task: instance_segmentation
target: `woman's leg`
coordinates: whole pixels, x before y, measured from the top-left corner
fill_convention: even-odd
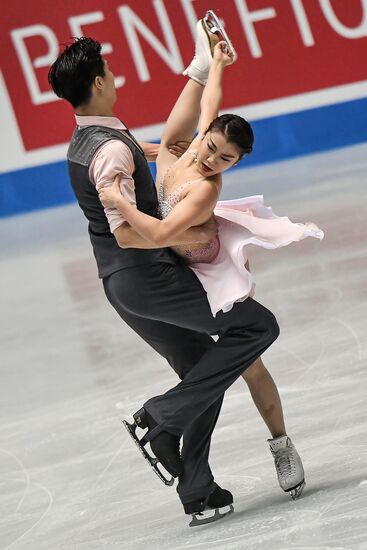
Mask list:
[[[248,386],[254,402],[258,410],[265,422],[273,438],[284,436],[286,432],[281,401],[277,388],[274,381],[262,362],[261,358],[258,358],[242,375]]]
[[[302,494],[305,483],[305,476],[302,461],[291,439],[286,433],[281,402],[277,388],[270,374],[267,370],[262,362],[261,358],[258,358],[242,375],[250,390],[253,400],[271,433],[273,439],[268,439],[270,450],[273,457],[279,484],[282,490],[289,493],[293,500],[297,498]]]
[[[200,103],[209,72],[215,46],[221,38],[217,32],[212,32],[212,24],[208,24],[205,18],[197,22],[196,38],[195,45],[195,52],[193,60],[189,68],[182,73],[191,76],[178,99],[166,123],[161,142],[165,145],[179,141],[192,141],[193,137],[198,125],[200,114]]]
[[[204,87],[193,80],[189,79],[186,84],[176,102],[166,122],[161,142],[164,145],[178,141],[192,141],[194,135],[197,127],[200,116],[200,103]]]
[[[176,102],[165,125],[161,141],[159,153],[156,161],[157,171],[157,181],[160,182],[166,171],[173,163],[177,161],[177,157],[169,152],[169,145],[179,141],[191,142],[195,134],[200,116],[200,103],[204,87],[193,80],[189,79]]]
[[[200,20],[197,25],[197,33],[195,47],[195,53],[193,61],[188,69],[184,73],[190,77],[174,106],[165,125],[161,142],[159,153],[156,161],[157,171],[157,182],[159,187],[161,181],[169,167],[178,160],[176,156],[169,151],[169,145],[179,142],[191,142],[197,129],[200,116],[200,104],[206,80],[197,79],[197,69],[203,77],[208,74],[215,45],[220,40],[218,35],[205,28]],[[196,67],[190,67],[193,63]]]

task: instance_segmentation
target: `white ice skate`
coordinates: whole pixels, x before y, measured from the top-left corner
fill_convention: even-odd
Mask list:
[[[223,25],[213,11],[208,11],[203,19],[198,21],[197,26],[197,33],[195,47],[195,55],[189,66],[185,70],[183,74],[194,80],[204,86],[206,84],[215,46],[219,41],[224,40],[227,44],[228,51],[233,57],[234,62],[237,57],[236,53],[228,36],[224,29]]]
[[[268,440],[269,446],[274,459],[278,479],[280,487],[286,492],[289,492],[293,500],[297,499],[301,494],[305,486],[304,471],[301,459],[297,451],[290,438],[286,435],[277,438]]]
[[[216,33],[220,40],[225,41],[227,45],[228,52],[233,58],[234,63],[237,59],[237,54],[229,37],[225,30],[224,25],[224,21],[218,18],[214,11],[210,10],[206,14],[204,20],[206,25],[210,30],[211,33]]]

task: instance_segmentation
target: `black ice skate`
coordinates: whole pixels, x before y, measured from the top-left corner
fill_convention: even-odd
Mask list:
[[[212,10],[207,11],[203,20],[206,26],[210,31],[218,36],[220,40],[226,41],[228,52],[233,58],[233,63],[237,58],[237,54],[227,33],[224,28],[224,26],[222,22]]]
[[[179,448],[180,439],[170,433],[156,429],[158,425],[148,412],[143,408],[133,415],[134,423],[131,424],[125,420],[122,422],[144,457],[149,463],[157,475],[165,485],[171,486],[174,482],[174,478],[179,476],[182,472],[182,466]],[[148,430],[140,440],[135,433],[138,427],[143,429],[148,428]],[[159,462],[171,476],[168,480],[158,467]],[[151,449],[155,456],[152,456],[146,451],[145,446],[149,441]]]
[[[213,493],[204,499],[184,504],[185,514],[192,515],[192,519],[189,525],[191,527],[198,526],[216,521],[234,512],[233,501],[233,497],[230,492],[217,486]]]

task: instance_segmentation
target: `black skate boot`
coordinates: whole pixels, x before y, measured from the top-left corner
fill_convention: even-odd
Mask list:
[[[124,420],[123,423],[125,427],[143,455],[145,459],[149,462],[154,471],[164,484],[171,486],[174,482],[174,478],[181,474],[183,469],[180,457],[180,438],[177,437],[165,431],[156,430],[158,424],[146,410],[143,408],[133,415],[134,423],[132,424]],[[172,475],[171,479],[167,479],[157,466],[160,463]],[[140,440],[136,434],[137,427],[144,429],[148,427],[148,430]],[[155,456],[153,457],[148,453],[144,447],[149,441],[151,449]]]
[[[233,496],[229,491],[221,488],[217,485],[215,490],[209,496],[204,499],[194,501],[189,503],[183,504],[186,515],[192,515],[192,519],[189,526],[197,526],[213,522],[225,516],[234,512],[233,501]]]

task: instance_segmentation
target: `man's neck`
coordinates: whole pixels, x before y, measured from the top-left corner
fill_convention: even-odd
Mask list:
[[[85,107],[80,106],[76,109],[75,110],[75,114],[81,116],[90,116],[111,117],[115,117],[115,116],[111,107],[95,106],[90,105],[86,106],[83,106]]]
[[[107,117],[116,118],[114,114],[111,112],[110,112],[90,111],[86,112],[85,111],[75,110],[75,115],[80,116],[100,117]]]

